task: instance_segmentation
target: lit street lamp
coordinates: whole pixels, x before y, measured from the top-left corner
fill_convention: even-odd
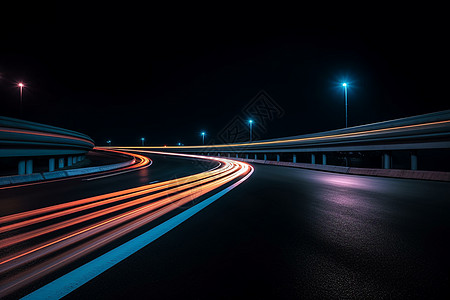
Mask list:
[[[202,141],[204,145],[205,139],[205,135],[206,133],[205,132],[201,132],[202,137]]]
[[[143,137],[141,138],[142,146],[144,146],[144,144],[145,138]]]
[[[109,146],[111,146],[111,140],[107,140],[108,147]]]
[[[23,90],[24,84],[21,82],[19,82],[17,86],[19,87],[20,95],[20,118],[22,118],[22,100]]]
[[[346,114],[345,112],[346,124],[346,128],[348,127],[347,116],[348,116],[347,111],[347,83],[343,83],[342,86],[344,87],[345,101],[345,108]]]
[[[250,143],[252,140],[252,128],[253,120],[249,120],[248,123],[249,121],[249,125],[250,137]]]

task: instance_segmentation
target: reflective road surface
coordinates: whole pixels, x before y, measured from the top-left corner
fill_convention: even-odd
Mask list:
[[[68,299],[155,298],[203,299],[220,298],[412,298],[443,298],[449,294],[450,252],[450,183],[346,175],[276,166],[254,165],[254,172],[247,180],[168,232],[68,294]],[[101,255],[95,252],[73,265],[68,265],[17,292],[12,296],[23,296]],[[189,169],[194,168],[207,170],[215,165],[192,164],[192,160],[165,157],[153,154],[147,154],[155,163],[145,171],[164,164],[158,162],[170,161],[168,169],[189,173]],[[100,182],[116,181],[115,190],[120,181],[135,176],[135,180],[143,180],[132,172],[120,176],[78,183],[76,189],[90,188],[94,181],[106,192],[107,188]],[[113,249],[132,238],[123,237],[101,253]],[[209,194],[184,207],[194,207]],[[59,183],[58,190],[63,190],[69,183]],[[25,191],[16,197],[28,197]],[[50,198],[52,192],[41,191]],[[139,233],[147,231],[152,226],[141,229]],[[38,189],[34,188],[30,191],[38,195]],[[167,219],[177,215],[173,212]]]

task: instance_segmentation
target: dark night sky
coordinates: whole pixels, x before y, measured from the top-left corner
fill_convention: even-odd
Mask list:
[[[301,11],[288,8],[276,12],[270,8],[265,11],[209,8],[209,13],[152,9],[92,8],[61,8],[56,12],[41,6],[1,13],[10,16],[1,20],[0,61],[0,115],[17,117],[19,96],[15,83],[22,79],[27,85],[23,98],[25,119],[79,131],[89,135],[100,145],[110,138],[114,145],[137,145],[140,137],[145,136],[149,144],[156,145],[177,143],[196,144],[201,142],[199,131],[206,130],[211,138],[236,116],[263,89],[285,112],[282,117],[270,122],[261,138],[272,138],[340,128],[345,125],[344,94],[338,83],[345,79],[352,83],[349,92],[349,125],[356,125],[442,110],[450,108],[446,91],[448,64],[447,29],[443,18],[430,12],[399,10],[388,15],[372,12],[377,17],[370,17],[367,10],[362,13],[333,11],[332,15],[312,14],[306,8]]]

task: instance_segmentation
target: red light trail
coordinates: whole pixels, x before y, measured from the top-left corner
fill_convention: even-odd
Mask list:
[[[210,192],[218,190],[251,172],[251,166],[245,163],[225,159],[213,158],[205,158],[219,162],[219,166],[208,171],[180,178],[87,198],[2,217],[0,219],[0,291],[0,297],[7,295],[56,270],[120,238],[168,213],[177,209]],[[139,167],[149,162],[147,157],[136,154],[132,154],[138,156],[142,163]],[[173,154],[163,153],[167,155],[172,155],[192,157],[200,157],[192,155]]]

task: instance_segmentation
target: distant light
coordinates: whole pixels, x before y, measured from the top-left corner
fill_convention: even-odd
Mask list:
[[[249,120],[249,123],[253,123],[253,120]]]
[[[24,85],[21,81],[19,84],[18,82],[18,87],[24,87]]]
[[[202,132],[201,135],[205,135],[205,132]]]
[[[347,83],[345,83],[341,84],[345,87],[347,86]]]
[[[141,140],[144,141],[145,139],[146,138],[142,137]]]

